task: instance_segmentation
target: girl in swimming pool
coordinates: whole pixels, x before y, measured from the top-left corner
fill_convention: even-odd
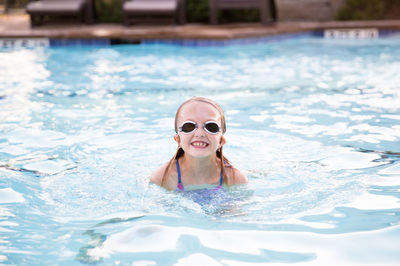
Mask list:
[[[159,185],[169,190],[183,190],[185,186],[194,185],[217,185],[217,189],[224,184],[229,185],[247,183],[247,177],[230,163],[223,155],[222,148],[226,141],[224,135],[226,128],[225,116],[221,107],[215,102],[209,99],[201,97],[194,97],[181,104],[177,111],[175,118],[175,130],[176,134],[174,138],[178,145],[177,151],[171,160],[153,173],[150,178],[151,182]]]

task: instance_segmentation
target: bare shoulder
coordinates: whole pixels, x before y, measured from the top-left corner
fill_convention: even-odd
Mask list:
[[[160,167],[153,172],[150,177],[150,182],[158,185],[161,186],[163,177],[166,169],[168,167],[168,163],[166,163]]]
[[[235,180],[235,184],[244,184],[248,183],[248,179],[246,175],[243,172],[236,168],[233,168]]]
[[[231,183],[232,185],[239,184],[244,184],[248,183],[248,180],[246,175],[241,171],[235,167],[233,166],[228,167],[229,171],[228,169],[229,174],[228,174],[230,178],[231,182],[228,183]]]
[[[177,173],[175,169],[173,169],[167,172],[163,183],[164,174],[169,166],[169,163],[167,162],[152,173],[150,177],[150,182],[158,185],[163,187],[168,190],[173,190],[176,188],[177,184]]]

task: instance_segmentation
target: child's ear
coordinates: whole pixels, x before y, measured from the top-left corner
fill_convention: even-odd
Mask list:
[[[178,144],[179,146],[180,143],[180,138],[178,134],[176,134],[174,135],[174,139]]]

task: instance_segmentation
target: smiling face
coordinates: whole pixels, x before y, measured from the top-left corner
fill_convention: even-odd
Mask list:
[[[198,158],[201,158],[215,155],[218,148],[222,146],[226,142],[221,131],[216,134],[209,134],[203,127],[204,123],[211,121],[215,122],[221,126],[221,116],[219,112],[215,107],[208,103],[199,101],[191,101],[186,103],[181,107],[177,116],[177,125],[181,126],[183,122],[190,121],[197,123],[197,127],[192,133],[186,134],[178,131],[178,133],[174,138],[187,155]]]

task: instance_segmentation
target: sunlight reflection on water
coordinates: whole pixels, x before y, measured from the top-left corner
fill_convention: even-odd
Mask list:
[[[1,262],[14,264],[89,263],[148,265],[156,264],[239,265],[258,263],[296,263],[308,265],[350,264],[355,265],[395,265],[399,260],[400,174],[399,167],[400,147],[399,104],[400,100],[399,45],[396,39],[350,42],[329,41],[313,38],[302,38],[275,43],[240,46],[197,48],[156,45],[144,46],[114,46],[109,48],[0,50],[0,86],[0,200]],[[238,168],[248,172],[249,185],[231,188],[205,198],[165,191],[155,186],[149,186],[146,178],[156,167],[170,159],[176,148],[173,139],[173,121],[177,105],[192,95],[205,95],[218,101],[226,111],[228,128],[225,154]]]

